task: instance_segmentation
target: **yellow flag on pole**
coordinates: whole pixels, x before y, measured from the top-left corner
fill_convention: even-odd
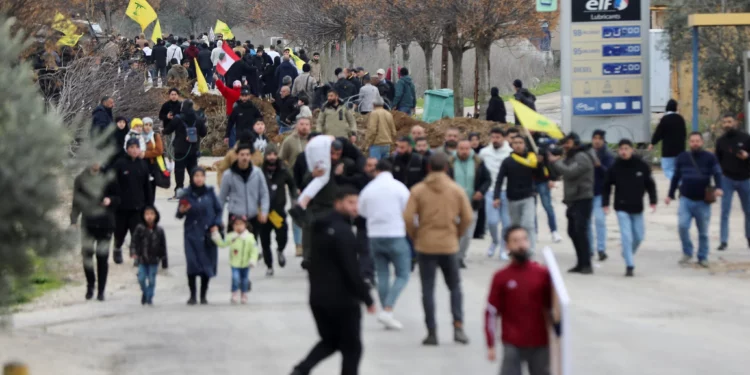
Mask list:
[[[215,34],[222,34],[224,40],[233,39],[234,39],[234,36],[231,30],[227,24],[222,21],[217,19],[214,31]]]
[[[510,99],[515,113],[521,123],[527,130],[532,131],[543,132],[555,139],[562,139],[564,136],[558,125],[549,119],[533,110],[522,103],[513,99]]]
[[[302,59],[294,54],[292,49],[291,48],[287,48],[289,51],[290,58],[291,58],[298,70],[302,70],[305,63]]]
[[[57,45],[60,46],[66,46],[75,47],[78,42],[78,40],[84,35],[82,34],[72,34],[70,35],[65,35],[58,40]]]
[[[127,16],[131,18],[141,26],[143,32],[147,26],[157,19],[157,15],[155,11],[151,6],[146,0],[131,0],[126,10]]]
[[[194,58],[194,62],[196,73],[197,82],[198,88],[199,93],[203,94],[209,92],[207,82],[203,74],[197,61],[198,60]]]
[[[163,36],[159,20],[157,19],[152,33],[151,40],[153,41],[154,45],[157,43],[157,39],[161,39]]]
[[[76,25],[69,20],[61,13],[57,12],[54,18],[52,28],[66,35],[71,35],[75,33],[78,29]]]

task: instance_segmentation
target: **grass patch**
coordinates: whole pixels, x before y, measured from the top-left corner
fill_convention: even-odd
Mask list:
[[[15,305],[27,303],[37,298],[50,291],[58,289],[62,287],[64,283],[56,272],[52,268],[48,262],[50,260],[33,255],[33,266],[34,270],[27,280],[27,283],[22,283],[21,280],[17,280],[11,294],[11,304]]]
[[[542,82],[537,86],[529,89],[535,96],[539,96],[556,92],[559,92],[561,88],[561,84],[560,79],[553,79],[548,81]],[[513,98],[513,94],[503,95],[502,98],[504,101],[508,101],[509,99]]]
[[[469,98],[464,98],[464,102],[463,106],[466,107],[473,107],[474,105],[474,100]],[[417,103],[416,107],[419,108],[423,108],[424,106],[424,99],[425,98],[421,97],[417,99]]]

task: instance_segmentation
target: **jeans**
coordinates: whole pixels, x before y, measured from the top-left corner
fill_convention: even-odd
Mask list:
[[[137,277],[143,294],[147,303],[152,303],[155,290],[156,280],[156,275],[158,270],[159,264],[139,264],[138,269],[138,273]]]
[[[522,368],[523,362],[527,363],[529,375],[550,375],[550,356],[548,347],[542,347],[520,348],[503,342],[503,351],[502,362],[500,371],[500,375],[523,375]]]
[[[552,233],[557,232],[557,228],[556,219],[554,208],[552,205],[551,196],[551,190],[547,182],[541,183],[536,183],[536,191],[538,192],[541,203],[547,215],[549,228]]]
[[[524,228],[525,228],[528,233],[531,246],[529,250],[534,250],[536,241],[535,220],[536,214],[534,198],[531,197],[519,200],[513,200],[509,201],[508,208],[511,220],[511,225],[519,225]]]
[[[408,107],[404,107],[400,106],[398,107],[398,111],[405,113],[411,116],[412,114],[412,108]]]
[[[722,175],[721,182],[721,187],[723,194],[721,201],[721,210],[720,235],[721,243],[727,243],[729,235],[729,218],[731,211],[733,197],[733,193],[736,191],[740,199],[741,204],[745,219],[745,237],[750,240],[750,179],[740,181],[731,179]]]
[[[372,145],[369,149],[369,157],[371,157],[375,158],[379,160],[388,157],[390,152],[390,145]]]
[[[472,220],[469,226],[466,230],[466,232],[461,235],[459,239],[459,256],[461,260],[465,259],[467,254],[468,248],[473,237],[474,231],[476,224],[478,215],[478,211],[473,211],[472,216]]]
[[[215,88],[215,83],[213,77],[214,69],[213,67],[205,69],[201,68],[201,70],[206,80],[208,88]]]
[[[247,293],[249,290],[250,281],[249,283],[249,274],[250,268],[248,267],[238,268],[232,267],[231,270],[232,281],[231,290],[233,293],[239,290],[243,293]]]
[[[377,276],[377,285],[380,301],[383,308],[393,308],[397,299],[409,280],[411,268],[411,257],[409,245],[405,237],[389,238],[376,238],[369,239],[370,246],[374,259]],[[390,264],[393,264],[395,272],[395,279],[392,285],[390,283]]]
[[[508,208],[508,202],[506,192],[502,191],[500,196],[501,204],[499,208],[493,208],[493,198],[492,194],[485,194],[485,208],[488,228],[494,245],[500,244],[503,249],[505,244],[502,236],[498,232],[498,224],[502,223],[503,231],[510,226],[510,218]]]
[[[297,223],[293,223],[293,237],[295,245],[302,245],[302,229]]]
[[[636,214],[623,211],[616,211],[621,236],[622,250],[622,255],[625,261],[627,267],[634,268],[634,263],[633,258],[644,237],[644,227],[643,214],[641,213]]]
[[[153,83],[153,86],[157,86],[157,76],[161,76],[162,85],[165,86],[167,85],[167,79],[166,77],[167,73],[167,69],[168,68],[164,67],[159,68],[154,66],[151,70],[152,79]]]
[[[279,128],[279,134],[282,134],[290,131],[293,130],[293,126],[282,121],[279,115],[276,115],[275,119]]]
[[[590,243],[587,233],[590,228],[590,222],[592,211],[592,199],[581,199],[570,203],[567,208],[566,215],[568,219],[568,234],[572,241],[576,251],[577,261],[576,268],[591,267]]]
[[[425,322],[428,330],[432,331],[436,330],[435,309],[435,301],[434,294],[437,268],[440,267],[447,285],[450,292],[450,297],[451,309],[454,322],[462,322],[463,320],[461,283],[458,260],[458,254],[430,254],[418,253],[419,270],[422,287],[422,300],[425,317]]]
[[[674,174],[675,167],[676,157],[662,157],[661,160],[661,167],[664,174],[666,178],[667,178],[670,182]]]
[[[602,203],[602,195],[596,195],[593,199],[593,204],[591,216],[593,217],[593,222],[596,232],[596,247],[594,241],[594,233],[589,222],[587,233],[591,254],[594,254],[594,250],[595,250],[601,253],[605,252],[606,248],[606,237],[607,233],[606,222],[606,217],[603,210]]]
[[[695,218],[696,224],[698,231],[698,260],[706,260],[709,252],[709,239],[708,234],[711,211],[710,205],[701,200],[692,200],[684,197],[680,197],[680,203],[678,211],[678,222],[679,234],[683,250],[683,254],[692,257],[694,248],[689,232],[692,219]]]
[[[234,147],[236,143],[237,139],[236,132],[236,127],[237,126],[233,127],[230,133],[229,138],[228,144],[230,149]]]

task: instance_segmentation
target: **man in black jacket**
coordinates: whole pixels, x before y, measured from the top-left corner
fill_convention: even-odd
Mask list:
[[[180,114],[182,104],[180,100],[180,94],[178,88],[171,88],[168,93],[169,97],[169,100],[163,104],[160,110],[159,114],[159,118],[162,122],[163,128],[167,128],[174,117]]]
[[[198,116],[193,107],[193,102],[189,99],[183,101],[180,110],[180,114],[173,117],[168,126],[165,127],[163,133],[167,135],[174,133],[173,147],[174,153],[175,171],[175,196],[171,199],[176,199],[179,191],[183,188],[184,184],[185,170],[189,173],[198,165],[198,160],[200,153],[200,140],[207,135],[206,118]]]
[[[141,151],[138,138],[128,139],[127,146],[128,158],[120,159],[113,165],[120,193],[120,203],[115,213],[114,250],[113,259],[116,264],[123,264],[122,247],[128,231],[133,234],[137,225],[141,220],[141,212],[146,205],[153,201],[149,170],[146,161],[140,158]]]
[[[253,66],[249,64],[243,59],[240,59],[234,62],[225,74],[225,81],[228,83],[236,81],[243,82],[254,96],[260,96],[258,77],[258,70]]]
[[[499,95],[499,91],[497,87],[491,87],[491,97],[487,108],[486,117],[487,121],[492,121],[500,123],[506,123],[506,109],[503,100]]]
[[[286,203],[287,188],[292,201],[296,201],[297,197],[297,189],[292,176],[279,158],[274,144],[269,144],[265,150],[264,161],[262,167],[268,185],[268,189],[270,196],[270,208],[269,217],[274,217],[274,212],[282,218],[280,225],[276,226],[273,219],[268,220],[259,228],[260,240],[263,251],[263,258],[269,270],[273,270],[273,258],[271,248],[271,231],[275,232],[277,245],[279,266],[283,268],[286,264],[286,260],[283,251],[286,245],[288,238],[288,226],[286,220],[286,213],[285,209]]]
[[[152,51],[151,57],[154,63],[154,69],[152,72],[153,87],[157,87],[157,77],[161,77],[162,84],[166,85],[167,81],[166,77],[167,69],[167,47],[162,39],[157,39],[157,42]]]
[[[253,133],[253,127],[258,120],[262,118],[262,114],[250,99],[251,93],[247,87],[242,87],[240,98],[236,103],[229,118],[224,141],[228,144],[229,139],[232,129],[236,127],[236,134],[238,136],[244,132]]]
[[[666,106],[666,113],[661,119],[652,137],[648,150],[651,151],[656,144],[663,141],[661,153],[661,164],[662,170],[667,179],[671,180],[674,173],[676,159],[679,154],[685,151],[685,146],[687,134],[686,126],[684,118],[677,112],[677,101],[670,99]]]
[[[78,226],[78,217],[82,215],[82,251],[84,272],[87,282],[87,289],[85,297],[88,301],[93,298],[94,286],[98,280],[97,299],[103,302],[108,272],[109,247],[115,225],[115,212],[120,202],[119,186],[116,181],[108,181],[98,164],[94,164],[76,177],[74,184],[74,194],[70,217],[72,226]],[[93,257],[96,257],[96,274],[93,265]],[[103,185],[103,189],[94,188]]]
[[[535,249],[536,237],[535,225],[536,219],[536,210],[534,198],[534,178],[540,166],[535,153],[526,151],[526,140],[520,136],[516,136],[511,139],[511,145],[513,149],[511,156],[503,160],[496,180],[495,187],[493,206],[499,209],[501,202],[500,198],[504,181],[507,177],[506,191],[508,202],[508,208],[511,225],[520,225],[529,233],[531,249]]]
[[[90,131],[91,137],[96,136],[107,129],[113,122],[113,116],[114,98],[105,95],[100,101],[100,104],[96,107],[92,113],[92,125]]]
[[[273,106],[277,114],[277,123],[280,128],[290,128],[293,121],[294,120],[291,115],[295,112],[295,108],[298,102],[297,98],[291,95],[291,89],[287,86],[282,86],[275,98],[274,97]]]
[[[213,79],[214,71],[214,67],[212,62],[211,57],[212,50],[206,45],[202,44],[199,52],[197,57],[198,65],[206,80],[209,87],[214,88],[215,84]]]
[[[750,137],[747,133],[737,129],[737,122],[734,116],[730,114],[725,114],[722,120],[722,127],[725,133],[716,141],[716,156],[722,170],[721,188],[724,193],[721,202],[720,246],[717,250],[726,250],[729,236],[729,219],[734,191],[736,191],[740,199],[745,219],[744,233],[750,247],[750,161],[748,157],[750,150]]]
[[[305,359],[294,368],[291,375],[308,375],[317,364],[337,351],[343,355],[341,374],[357,374],[362,352],[360,303],[365,303],[370,314],[375,314],[375,307],[368,288],[360,274],[355,251],[360,245],[352,231],[352,220],[357,214],[357,191],[349,188],[341,188],[336,195],[333,212],[326,216],[317,220],[312,224],[316,234],[312,240],[313,249],[308,269],[310,284],[310,306],[321,338]]]
[[[536,111],[535,105],[536,97],[528,89],[524,88],[521,80],[517,79],[513,82],[514,91],[515,89],[514,99],[520,102],[535,111]],[[515,119],[515,125],[521,125],[520,120],[514,113]]]
[[[639,157],[634,155],[633,143],[628,139],[621,139],[618,151],[619,157],[608,170],[602,194],[602,206],[605,214],[609,212],[609,205],[612,185],[615,187],[614,207],[619,224],[622,247],[622,254],[626,264],[626,272],[625,276],[630,277],[634,276],[634,266],[633,257],[644,237],[643,206],[643,195],[648,192],[651,210],[655,213],[657,200],[656,186],[652,176],[650,166]]]
[[[333,89],[338,93],[340,98],[342,102],[355,95],[357,95],[358,91],[356,87],[351,81],[347,79],[347,76],[345,72],[341,72],[338,76],[338,81],[334,84]]]
[[[402,137],[398,139],[395,155],[390,158],[393,168],[392,174],[395,179],[403,183],[409,189],[423,180],[427,173],[426,163],[424,158],[418,153],[413,151],[410,137]]]

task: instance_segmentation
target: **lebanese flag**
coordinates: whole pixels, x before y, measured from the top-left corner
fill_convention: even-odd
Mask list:
[[[222,75],[226,75],[226,73],[235,61],[239,60],[239,59],[233,50],[229,47],[228,43],[224,42],[222,48],[225,55],[223,59],[222,59],[217,63],[216,68],[217,72]]]

